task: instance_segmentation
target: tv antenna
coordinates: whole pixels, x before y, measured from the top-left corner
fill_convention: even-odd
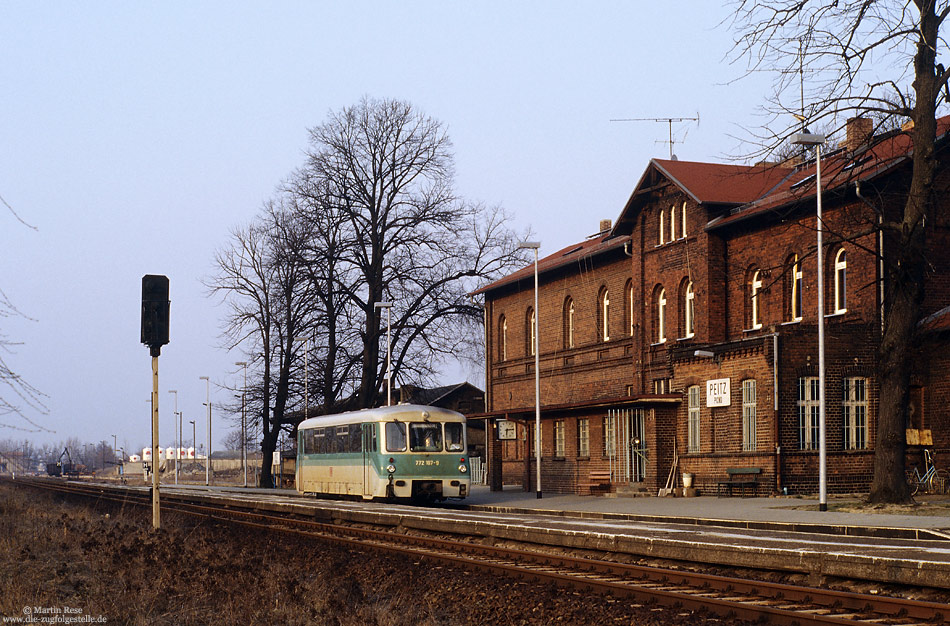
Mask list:
[[[618,118],[609,120],[612,122],[636,122],[643,121],[664,122],[668,123],[669,129],[669,140],[663,143],[669,143],[671,161],[677,159],[673,151],[674,141],[672,126],[674,122],[678,123],[692,121],[699,123],[700,120],[698,112],[697,116],[692,118],[685,117],[651,118]]]

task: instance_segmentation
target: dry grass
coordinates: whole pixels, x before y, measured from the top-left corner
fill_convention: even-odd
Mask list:
[[[342,548],[309,540],[218,525],[163,513],[163,530],[152,532],[149,511],[140,508],[118,509],[104,503],[94,507],[7,483],[0,483],[0,616],[22,616],[24,607],[72,607],[86,616],[104,616],[110,624],[158,625],[201,624],[331,624],[343,626],[459,625],[466,624],[702,624],[705,616],[678,611],[632,606],[627,602],[489,577],[436,565]]]

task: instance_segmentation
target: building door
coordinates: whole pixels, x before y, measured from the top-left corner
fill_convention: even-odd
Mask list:
[[[631,482],[641,482],[645,479],[646,469],[645,415],[645,409],[635,409],[631,418],[629,444],[630,448],[630,460]]]
[[[643,409],[628,410],[624,409],[610,409],[605,420],[605,450],[610,466],[611,478],[612,482],[642,482],[646,475],[645,413]]]

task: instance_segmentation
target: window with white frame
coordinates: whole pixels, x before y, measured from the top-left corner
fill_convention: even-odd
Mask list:
[[[846,280],[847,270],[846,253],[844,249],[840,249],[835,255],[834,264],[834,299],[835,313],[843,313],[847,311],[846,294]]]
[[[527,338],[526,354],[533,357],[535,354],[537,345],[536,340],[537,327],[535,311],[531,308],[529,308],[527,313],[526,322],[526,340]]]
[[[507,321],[505,316],[501,316],[499,323],[499,339],[500,357],[502,361],[507,360]]]
[[[818,448],[819,432],[819,377],[803,377],[798,379],[798,394],[799,450],[814,450]]]
[[[844,436],[844,449],[849,450],[864,449],[868,448],[868,429],[867,416],[868,410],[867,379],[862,377],[845,377],[843,381]]]
[[[750,285],[751,329],[756,330],[762,328],[762,323],[760,315],[760,307],[759,294],[762,288],[761,271],[757,269],[753,274]]]
[[[565,455],[565,424],[563,420],[556,420],[554,424],[555,448],[554,453],[554,457],[563,458]]]
[[[791,270],[791,276],[790,321],[801,321],[802,317],[803,304],[802,297],[803,277],[801,265],[797,255],[795,254]]]
[[[564,346],[567,348],[575,348],[575,343],[574,335],[575,329],[575,306],[572,298],[568,297],[565,302],[564,311]]]
[[[681,227],[681,237],[686,239],[687,235],[686,215],[687,213],[687,203],[684,201],[682,204]]]
[[[610,303],[609,292],[606,288],[602,290],[600,300],[600,316],[601,320],[600,337],[601,341],[608,342],[610,338],[609,331],[609,319]]]
[[[666,340],[666,330],[665,326],[666,308],[667,303],[665,293],[665,289],[661,288],[658,292],[656,305],[657,323],[657,343],[664,343]]]
[[[634,293],[633,282],[632,280],[628,280],[625,286],[626,324],[629,336],[634,336]]]
[[[684,338],[690,338],[694,337],[695,331],[695,296],[693,284],[691,280],[686,287],[685,294],[684,308],[685,314],[685,329]]]
[[[676,238],[676,208],[675,203],[670,209],[670,225],[669,223],[670,231],[670,241],[674,241]]]
[[[590,457],[589,418],[580,418],[577,423],[578,433],[578,457]]]
[[[752,451],[756,450],[756,382],[754,379],[747,379],[742,381],[742,447],[743,451]]]
[[[688,423],[687,452],[700,452],[700,386],[695,385],[688,388]]]
[[[658,230],[659,232],[658,245],[663,245],[665,241],[664,239],[665,235],[665,211],[660,209],[658,219],[659,219]]]

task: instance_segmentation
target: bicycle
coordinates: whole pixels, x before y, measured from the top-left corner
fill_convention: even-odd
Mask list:
[[[950,488],[950,471],[943,469],[937,469],[933,461],[931,453],[929,449],[924,449],[925,473],[920,475],[919,469],[915,466],[913,470],[906,471],[907,480],[912,496],[915,495],[922,489],[927,493],[943,494],[947,493]]]

